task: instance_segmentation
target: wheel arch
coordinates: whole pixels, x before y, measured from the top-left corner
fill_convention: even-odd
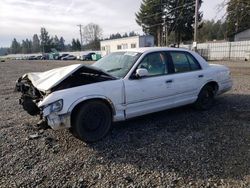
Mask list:
[[[93,101],[100,101],[107,105],[109,108],[111,112],[112,116],[113,117],[116,113],[114,105],[112,101],[106,97],[102,96],[93,96],[89,97],[86,97],[79,99],[73,103],[70,107],[68,111],[70,113],[71,121],[71,123],[74,118],[73,117],[81,106],[88,102]]]
[[[219,86],[218,82],[214,81],[208,81],[207,83],[203,85],[203,86],[200,90],[200,91],[206,86],[211,86],[213,88],[215,96],[219,90]]]

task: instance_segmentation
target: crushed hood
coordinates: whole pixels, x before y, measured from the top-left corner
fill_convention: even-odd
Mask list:
[[[102,73],[103,74],[107,74],[100,70],[93,67],[80,64],[74,64],[76,65],[72,65],[64,67],[54,69],[44,72],[40,72],[28,73],[23,76],[23,78],[26,77],[31,81],[34,87],[43,92],[49,91],[51,89],[57,85],[69,76],[78,70],[83,67],[86,67],[86,69],[92,69],[96,72]]]
[[[72,65],[64,67],[54,69],[44,72],[38,72],[28,73],[23,76],[24,77],[26,77],[26,75],[31,82],[32,82],[33,86],[37,88],[39,90],[44,92],[49,90],[55,86],[59,83],[64,79],[77,70],[83,66],[84,65],[78,64],[74,65]]]

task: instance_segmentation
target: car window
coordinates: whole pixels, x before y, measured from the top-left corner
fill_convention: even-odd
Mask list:
[[[120,78],[123,78],[128,72],[141,55],[141,53],[133,52],[115,52],[106,56],[98,61],[91,66],[93,66],[97,67],[112,75],[113,76]]]
[[[187,57],[191,67],[191,70],[200,70],[201,68],[200,64],[193,58],[195,57],[190,56],[192,55],[186,54]]]
[[[156,53],[152,53],[145,56],[140,64],[139,64],[138,68],[144,68],[148,70],[149,74],[149,76],[155,76],[168,74],[167,64],[167,60],[165,54],[162,52],[158,52]]]
[[[182,52],[170,52],[170,55],[172,59],[175,71],[175,73],[190,72],[188,71],[200,70],[201,68],[197,61],[190,55],[186,53]]]

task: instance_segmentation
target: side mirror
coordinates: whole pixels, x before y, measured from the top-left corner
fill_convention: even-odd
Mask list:
[[[148,76],[149,73],[147,69],[143,68],[140,68],[136,70],[136,77],[139,78],[145,77]]]

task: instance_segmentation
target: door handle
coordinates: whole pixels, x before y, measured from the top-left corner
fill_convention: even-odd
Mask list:
[[[204,75],[200,75],[197,77],[202,78],[204,77]]]
[[[173,83],[173,80],[167,80],[166,83]]]

